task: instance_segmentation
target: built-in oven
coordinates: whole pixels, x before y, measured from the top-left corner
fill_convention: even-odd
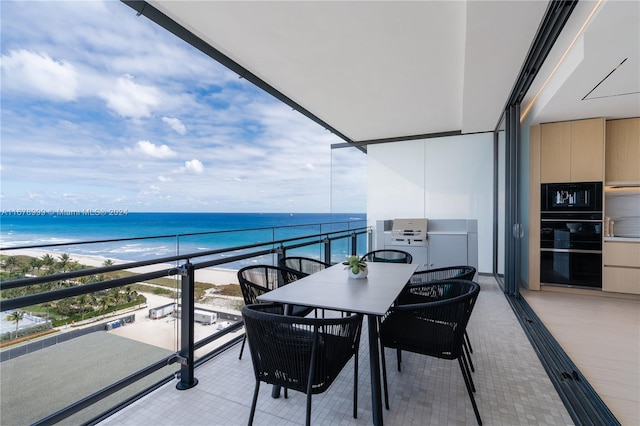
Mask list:
[[[595,288],[602,288],[602,221],[574,217],[570,222],[565,219],[543,219],[541,225],[540,282],[545,284]]]
[[[540,284],[592,288],[602,288],[602,182],[585,182],[583,183],[558,183],[542,185],[542,197],[540,247]]]

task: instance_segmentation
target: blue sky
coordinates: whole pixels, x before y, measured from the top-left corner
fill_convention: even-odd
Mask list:
[[[343,141],[244,80],[134,11],[119,1],[1,1],[1,125],[0,168],[2,209],[126,209],[130,211],[294,212],[363,212],[366,207],[366,156],[354,149],[330,151],[330,144]]]

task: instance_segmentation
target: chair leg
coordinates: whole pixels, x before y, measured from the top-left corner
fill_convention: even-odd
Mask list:
[[[463,364],[465,368],[465,372],[466,372],[469,378],[470,384],[473,391],[474,392],[476,392],[476,390],[468,363],[468,361],[463,351],[461,354],[459,359],[462,359]]]
[[[246,340],[246,333],[244,337],[243,338],[243,339],[239,356],[240,361],[242,358],[243,352]]]
[[[250,426],[253,424],[254,417],[257,401],[259,390],[260,385],[260,381],[256,379],[256,382],[253,399],[251,409],[250,416],[248,424]]]
[[[470,354],[470,350],[467,344],[463,340],[463,350],[464,350],[466,354],[466,358],[468,361],[470,368],[472,372],[475,372],[474,364],[473,363]]]
[[[396,350],[397,354],[397,366],[398,372],[401,372],[401,365],[402,359],[401,350],[399,349]]]
[[[471,345],[469,337],[467,331],[465,330],[464,336],[470,352],[473,353],[473,349]]]
[[[357,407],[358,385],[358,351],[356,351],[354,357],[354,391],[353,412],[353,418],[357,420]]]
[[[458,358],[459,363],[461,370],[469,396],[471,400],[472,405],[476,418],[478,425],[482,426],[482,421],[478,409],[473,393],[470,382],[471,379],[470,374],[467,370],[466,372],[462,359]]]

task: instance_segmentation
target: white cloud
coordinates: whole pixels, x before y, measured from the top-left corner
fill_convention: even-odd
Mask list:
[[[204,167],[201,161],[200,161],[196,159],[192,159],[194,160],[186,161],[185,163],[185,167],[186,171],[190,173],[199,175],[203,173],[204,171]]]
[[[99,96],[107,102],[107,107],[111,109],[122,117],[139,118],[151,116],[151,110],[160,105],[159,92],[155,87],[142,85],[135,83],[133,76],[126,75],[118,78],[114,87],[111,90],[99,92]]]
[[[2,82],[3,88],[13,90],[35,96],[39,96],[53,100],[64,101],[71,101],[76,98],[78,89],[78,74],[74,66],[68,62],[55,60],[45,53],[38,54],[24,49],[10,51],[8,55],[2,55],[1,67],[2,71]]]
[[[365,177],[366,156],[358,152],[347,155],[346,150],[330,150],[330,143],[341,142],[337,137],[271,97],[150,21],[138,18],[133,10],[121,2],[40,2],[35,10],[29,2],[8,2],[2,3],[2,62],[6,61],[12,51],[45,52],[49,55],[35,55],[35,62],[75,72],[75,102],[51,105],[42,101],[42,90],[61,90],[73,87],[64,82],[38,91],[40,98],[32,98],[10,88],[2,65],[2,189],[3,205],[29,204],[26,188],[43,195],[37,201],[48,207],[64,208],[76,204],[127,208],[131,211],[167,211],[184,209],[185,196],[194,201],[188,205],[194,211],[213,208],[231,211],[326,211],[329,198],[339,210],[342,206],[336,195],[329,196],[331,177],[353,172]],[[153,43],[131,43],[130,40],[149,40]],[[176,184],[190,177],[189,185]],[[82,197],[62,197],[64,192]]]
[[[159,146],[152,143],[148,141],[139,141],[136,145],[136,151],[148,156],[155,158],[167,158],[175,156],[176,152],[164,144]]]
[[[168,124],[173,130],[182,135],[186,134],[186,130],[187,132],[185,125],[179,120],[180,119],[167,117],[166,116],[162,118],[162,121]]]

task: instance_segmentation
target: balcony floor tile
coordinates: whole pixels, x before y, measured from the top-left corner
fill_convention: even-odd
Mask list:
[[[547,425],[568,425],[573,423],[498,285],[492,277],[481,276],[479,280],[482,289],[468,328],[474,352],[472,358],[476,368],[473,378],[477,389],[475,396],[484,425],[542,424]],[[194,388],[182,391],[175,389],[175,382],[164,386],[101,422],[100,426],[153,425],[245,425],[248,420],[255,381],[249,352],[245,351],[242,361],[237,359],[240,349],[238,345],[194,370],[199,383]],[[457,361],[440,360],[403,352],[403,372],[397,373],[395,351],[386,350],[391,410],[383,412],[385,425],[459,425],[476,423],[473,411]],[[353,364],[349,364],[327,392],[313,396],[312,423],[320,425],[372,425],[367,334],[364,330],[359,354],[358,395],[358,419],[352,418]],[[291,391],[288,399],[271,397],[271,386],[261,384],[254,425],[297,425],[305,423],[305,394]]]

